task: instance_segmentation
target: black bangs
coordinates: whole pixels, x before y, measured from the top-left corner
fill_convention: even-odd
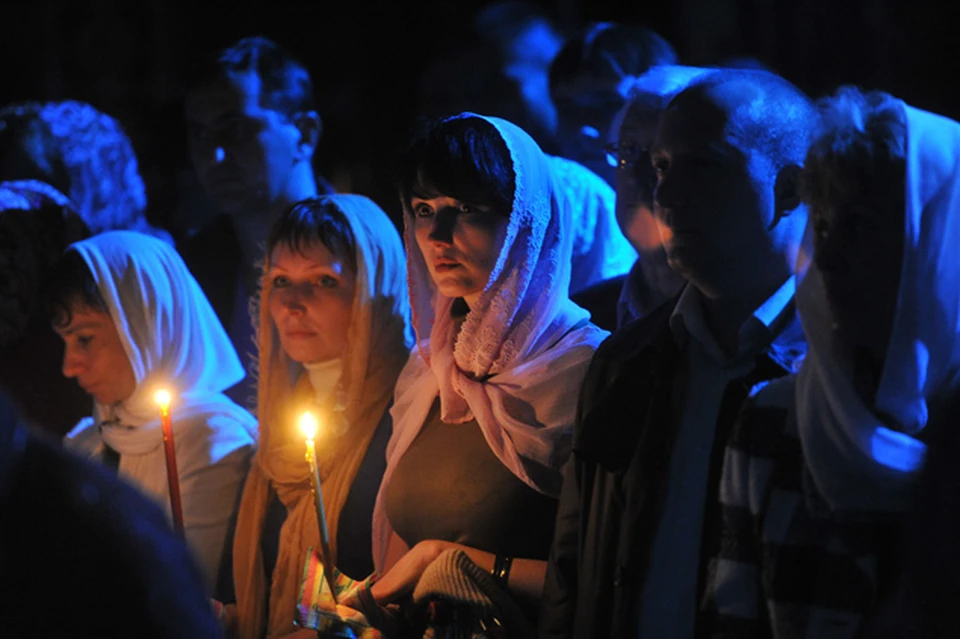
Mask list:
[[[346,262],[355,275],[357,271],[356,243],[354,234],[346,217],[333,202],[324,196],[305,199],[292,205],[281,214],[272,227],[267,242],[267,255],[271,254],[276,247],[282,244],[292,250],[300,252],[312,242],[320,242],[336,257]]]
[[[512,209],[515,189],[515,176],[509,151],[496,128],[481,118],[456,118],[447,120],[436,121],[426,127],[424,132],[416,137],[407,151],[400,159],[398,170],[400,196],[408,208],[413,197],[433,197],[444,195],[471,204],[487,206],[500,215],[508,217]]]
[[[67,327],[72,321],[72,309],[78,307],[108,313],[108,307],[85,260],[77,250],[68,250],[54,266],[47,279],[44,296],[47,306],[47,313],[55,327]]]

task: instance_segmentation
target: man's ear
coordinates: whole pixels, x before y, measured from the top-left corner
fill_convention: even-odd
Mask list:
[[[312,158],[321,137],[322,131],[322,120],[316,111],[305,111],[295,115],[293,121],[299,133],[299,138],[297,142],[298,157],[308,160]]]
[[[789,164],[781,169],[776,178],[774,188],[774,217],[769,229],[773,229],[784,218],[789,215],[802,204],[801,190],[802,168],[795,164]]]

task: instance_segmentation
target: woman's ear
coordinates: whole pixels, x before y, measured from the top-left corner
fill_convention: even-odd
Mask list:
[[[789,215],[802,204],[801,190],[802,168],[795,164],[789,164],[781,169],[777,175],[774,187],[774,217],[771,224],[770,229],[775,228],[779,221]]]
[[[298,157],[301,159],[311,160],[313,156],[322,134],[322,120],[316,111],[307,111],[296,114],[293,122],[299,133],[299,138],[297,142]]]

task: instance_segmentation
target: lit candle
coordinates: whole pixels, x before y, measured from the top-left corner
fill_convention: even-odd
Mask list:
[[[175,528],[178,532],[183,533],[183,517],[176,457],[174,437],[172,429],[172,420],[170,412],[170,405],[172,400],[171,393],[164,389],[155,392],[154,399],[161,411],[161,422],[167,470],[168,486],[173,520]]]
[[[321,482],[316,462],[315,445],[315,439],[319,426],[317,418],[311,412],[305,412],[300,418],[299,423],[300,429],[305,438],[306,448],[305,458],[310,468],[315,506],[320,534],[321,556],[324,572],[334,603],[338,603],[333,583],[333,568],[329,546],[329,534],[327,526],[321,488]]]

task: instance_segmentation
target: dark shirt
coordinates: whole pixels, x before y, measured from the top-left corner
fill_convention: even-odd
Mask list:
[[[680,347],[669,323],[677,298],[644,317],[626,325],[603,343],[597,351],[581,388],[574,434],[573,454],[566,467],[554,539],[543,589],[539,638],[546,639],[638,636],[636,625],[638,607],[651,557],[651,550],[667,494],[671,457],[679,424],[672,414],[678,369],[683,363]],[[735,419],[749,392],[761,383],[794,371],[806,349],[798,319],[793,315],[771,344],[757,359],[753,371],[725,385],[710,455],[707,496],[701,540],[722,542],[715,534],[720,461]],[[698,601],[706,563],[698,563]],[[712,547],[700,550],[700,558],[714,556]]]
[[[627,276],[623,275],[599,282],[571,296],[571,301],[591,312],[591,321],[600,328],[611,332],[616,331],[618,322],[617,312],[621,291]]]
[[[492,553],[535,559],[546,559],[553,531],[557,501],[534,490],[514,475],[493,453],[476,421],[459,424],[448,424],[440,420],[439,398],[431,410],[421,431],[400,460],[385,491],[386,513],[393,529],[410,548],[422,540],[435,539],[458,543]]]
[[[249,298],[256,291],[248,291],[245,282],[245,273],[251,269],[244,267],[241,248],[230,217],[220,216],[195,235],[181,242],[177,247],[185,263],[203,291],[228,335],[247,374],[247,378],[224,392],[228,397],[242,406],[250,408],[256,391],[250,373],[253,369],[257,349],[253,341],[254,331],[249,309]]]

